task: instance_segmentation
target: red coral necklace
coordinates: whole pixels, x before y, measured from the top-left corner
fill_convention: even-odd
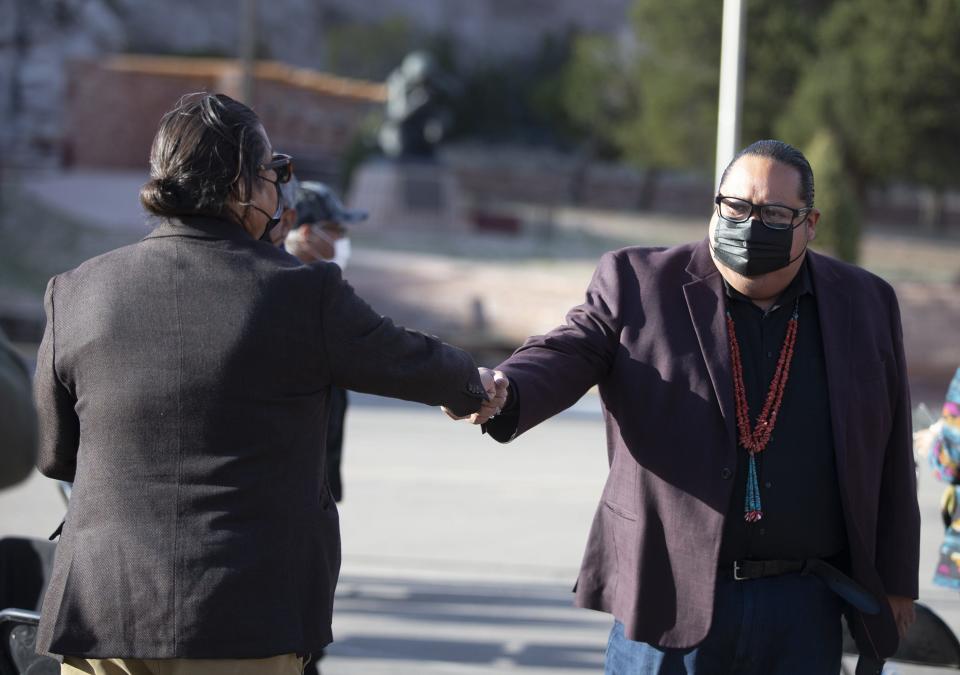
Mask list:
[[[786,335],[764,405],[757,418],[755,427],[751,430],[740,350],[735,331],[735,327],[730,311],[726,310],[726,316],[734,382],[737,424],[740,445],[747,450],[749,457],[744,516],[746,522],[755,523],[763,518],[755,457],[765,449],[772,435],[781,406],[795,347],[798,329],[799,298],[797,298],[792,315],[788,322]]]

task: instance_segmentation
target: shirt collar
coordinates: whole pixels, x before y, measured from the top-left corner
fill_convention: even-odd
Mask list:
[[[177,218],[171,218],[163,219],[145,239],[168,237],[180,237],[242,241],[250,242],[254,240],[241,225],[227,219],[205,216],[184,216]]]
[[[774,303],[765,313],[770,313],[806,294],[814,295],[807,258],[805,257],[797,273],[791,282],[778,297]],[[750,299],[731,286],[724,278],[723,283],[727,299],[751,303]]]

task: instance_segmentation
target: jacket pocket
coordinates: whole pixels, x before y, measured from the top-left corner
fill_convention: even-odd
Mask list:
[[[616,515],[622,518],[632,521],[638,520],[638,515],[635,513],[619,505],[604,499],[604,506]]]
[[[606,601],[610,607],[615,606],[618,600],[618,590],[623,582],[624,578],[634,574],[638,567],[637,544],[639,515],[617,504],[604,500],[603,505],[604,520],[611,540],[612,548],[611,562],[615,564],[612,582],[606,587],[611,591]]]

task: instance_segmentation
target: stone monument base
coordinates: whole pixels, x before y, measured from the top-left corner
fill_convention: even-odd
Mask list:
[[[394,161],[379,159],[364,164],[357,169],[348,200],[350,206],[368,211],[370,217],[364,226],[376,230],[404,230],[461,233],[468,232],[471,228],[463,196],[454,173],[438,162],[426,160],[416,161],[412,160]]]

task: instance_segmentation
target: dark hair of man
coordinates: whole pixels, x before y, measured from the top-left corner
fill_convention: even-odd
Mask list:
[[[244,206],[253,192],[253,187],[266,150],[266,144],[258,116],[245,105],[225,95],[202,92],[183,96],[175,107],[164,115],[152,145],[150,159],[150,180],[140,191],[141,204],[151,213],[165,218],[195,215],[222,217],[231,215],[225,208],[231,197]]]
[[[722,187],[732,166],[741,158],[748,155],[768,158],[796,169],[800,177],[800,191],[799,196],[808,208],[813,206],[814,200],[814,179],[812,169],[807,159],[800,150],[782,141],[769,139],[756,141],[740,151],[726,167],[719,182]]]

